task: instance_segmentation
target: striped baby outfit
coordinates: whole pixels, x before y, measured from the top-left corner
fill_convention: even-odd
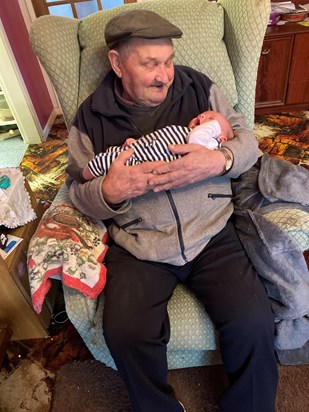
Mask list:
[[[200,144],[211,149],[215,149],[220,147],[220,143],[216,140],[221,131],[219,123],[215,120],[213,120],[198,126],[192,130],[187,127],[178,125],[167,126],[142,137],[130,145],[124,146],[111,146],[103,153],[99,154],[89,161],[88,166],[92,175],[98,177],[106,174],[113,161],[118,157],[120,153],[131,148],[134,148],[134,154],[127,160],[126,165],[131,166],[146,162],[160,160],[168,162],[181,157],[182,155],[174,154],[168,150],[168,145],[173,144],[183,144],[188,142],[193,143]]]

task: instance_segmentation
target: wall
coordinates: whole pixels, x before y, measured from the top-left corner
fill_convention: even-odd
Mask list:
[[[53,110],[53,104],[46,86],[42,72],[36,57],[33,52],[29,40],[29,35],[17,0],[1,0],[0,13],[0,18],[5,29],[7,37],[10,43],[11,48],[27,89],[42,129],[44,129]]]

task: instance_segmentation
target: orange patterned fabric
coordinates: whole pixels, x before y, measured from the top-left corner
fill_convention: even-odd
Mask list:
[[[44,299],[51,286],[51,277],[61,279],[64,284],[81,292],[90,298],[96,298],[102,291],[106,282],[106,268],[102,262],[107,251],[108,247],[106,243],[108,239],[108,234],[105,226],[82,214],[70,204],[59,204],[56,208],[51,208],[46,211],[40,224],[30,243],[28,253],[28,261],[29,279],[33,304],[35,310],[40,313]]]

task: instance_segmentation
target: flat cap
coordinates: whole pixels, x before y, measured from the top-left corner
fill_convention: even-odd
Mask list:
[[[110,20],[106,25],[105,30],[105,39],[107,46],[111,49],[118,43],[134,37],[149,39],[170,38],[180,38],[182,35],[182,31],[176,26],[158,14],[151,11],[138,9],[140,10],[133,10],[121,12]]]

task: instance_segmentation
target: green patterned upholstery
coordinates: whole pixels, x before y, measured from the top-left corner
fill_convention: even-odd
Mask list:
[[[174,41],[176,52],[176,63],[188,65],[208,74],[224,92],[232,105],[247,115],[250,126],[254,124],[254,98],[258,61],[268,20],[270,8],[270,0],[221,0],[217,3],[206,0],[152,0],[142,3],[124,5],[111,10],[98,12],[83,19],[77,20],[54,16],[44,16],[35,21],[31,30],[30,40],[34,50],[52,81],[59,98],[67,125],[71,125],[75,113],[79,105],[96,87],[108,69],[107,50],[103,39],[104,25],[114,14],[129,8],[146,8],[157,12],[168,18],[182,29],[184,38]],[[171,337],[168,347],[168,364],[171,369],[219,363],[220,358],[215,330],[203,307],[191,293],[182,286],[177,286],[168,307],[171,326]],[[95,358],[114,368],[114,364],[105,343],[102,332],[102,314],[104,303],[104,294],[96,300],[89,299],[77,291],[64,286],[66,308],[68,315]],[[55,200],[53,206],[68,199],[67,189],[63,186]]]
[[[78,30],[79,24],[78,20],[63,17],[53,16],[42,16],[33,23],[33,29],[30,34],[30,40],[36,54],[50,78],[55,88],[68,128],[74,116],[78,106],[79,84],[79,78],[80,48],[78,40]]]
[[[216,82],[226,95],[230,103],[247,115],[249,124],[252,128],[254,121],[254,100],[258,61],[268,19],[270,5],[268,0],[220,0],[219,4],[205,0],[152,0],[144,3],[132,3],[96,13],[79,20],[56,16],[43,16],[35,21],[31,29],[30,40],[34,50],[51,79],[59,98],[67,126],[70,127],[75,113],[81,102],[93,91],[109,68],[106,45],[103,36],[105,23],[113,16],[123,10],[137,8],[145,8],[158,12],[169,19],[183,30],[183,39],[175,40],[176,58],[174,62],[190,66],[204,72]]]
[[[222,5],[225,10],[225,33],[224,38],[233,68],[235,77],[238,96],[238,103],[235,108],[236,110],[246,114],[251,128],[254,124],[255,94],[257,74],[257,69],[260,56],[260,50],[257,54],[257,50],[261,48],[270,14],[270,1],[258,0],[218,0],[218,3]]]
[[[176,289],[168,307],[171,325],[171,336],[167,351],[169,369],[173,369],[212,364],[218,364],[222,362],[220,355],[217,349],[216,338],[213,327],[209,318],[197,300],[192,298],[188,290],[179,284]],[[69,318],[79,333],[94,357],[108,366],[115,368],[114,362],[106,345],[103,335],[102,320],[104,305],[104,293],[96,300],[89,299],[79,292],[64,285],[63,286],[66,309]],[[187,312],[185,317],[187,324],[178,311],[180,306],[179,301],[186,308]],[[187,332],[193,329],[193,334]],[[192,328],[187,325],[195,326]]]
[[[283,230],[287,231],[291,237],[295,240],[301,250],[305,251],[309,249],[309,214],[304,211],[296,209],[284,209],[268,212],[263,215],[264,217],[281,228]]]

